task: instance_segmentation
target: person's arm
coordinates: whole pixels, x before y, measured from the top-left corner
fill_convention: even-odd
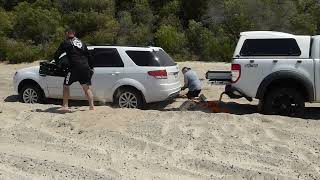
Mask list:
[[[59,47],[55,53],[54,56],[54,60],[57,60],[55,61],[59,60],[60,56],[64,53],[65,53],[64,43],[65,42],[61,43]]]
[[[86,45],[84,46],[86,57],[87,55],[88,61],[88,62],[90,69],[94,70],[94,68],[93,59],[91,54]]]
[[[183,90],[184,90],[188,88],[188,80],[185,74],[184,79],[184,86],[180,89]]]

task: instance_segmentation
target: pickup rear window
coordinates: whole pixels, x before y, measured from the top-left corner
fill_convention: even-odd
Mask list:
[[[241,57],[242,56],[299,56],[301,55],[301,51],[295,39],[288,38],[286,39],[249,39],[245,40],[245,41],[240,52]]]
[[[129,50],[131,51],[126,51],[127,55],[131,58],[136,65],[141,66],[157,66],[155,67],[164,66],[175,66],[176,64],[172,58],[164,51],[163,50],[155,51],[133,51]]]

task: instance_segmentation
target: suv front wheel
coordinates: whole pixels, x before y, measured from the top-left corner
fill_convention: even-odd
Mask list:
[[[304,111],[305,103],[303,94],[297,90],[293,88],[279,87],[281,88],[275,88],[270,91],[266,96],[264,100],[263,107],[262,106],[263,113],[270,115],[281,115],[295,117],[299,117],[303,115]]]
[[[29,103],[33,104],[38,103],[43,103],[45,98],[44,97],[42,90],[39,87],[35,85],[25,85],[21,90],[19,94],[20,98],[20,101],[24,103]]]
[[[116,105],[121,108],[125,108],[138,109],[143,107],[143,100],[140,93],[136,90],[128,88],[120,90],[119,91],[117,95],[116,101]]]

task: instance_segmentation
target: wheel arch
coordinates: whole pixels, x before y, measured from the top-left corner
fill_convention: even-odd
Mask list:
[[[112,102],[114,102],[116,96],[119,91],[120,90],[126,88],[130,88],[135,90],[139,92],[144,102],[147,102],[146,95],[145,97],[146,91],[146,90],[142,84],[136,80],[127,78],[125,79],[123,79],[117,82],[115,86],[113,87],[112,94]]]
[[[116,98],[117,97],[119,92],[124,89],[130,89],[138,92],[142,98],[143,102],[146,103],[145,97],[142,91],[135,87],[136,86],[128,85],[124,85],[120,86],[116,89],[115,90],[113,94],[112,101],[113,102],[115,102]]]
[[[22,94],[21,90],[22,91],[24,87],[29,86],[38,87],[36,88],[40,91],[39,94],[40,92],[40,97],[39,102],[41,103],[45,103],[46,101],[46,96],[45,92],[42,87],[41,87],[39,83],[38,84],[35,80],[29,79],[26,79],[22,80],[19,84],[17,88],[20,100],[21,102],[22,100]]]
[[[18,89],[17,89],[19,93],[20,93],[23,87],[27,85],[34,85],[39,87],[43,92],[44,94],[44,90],[43,89],[38,82],[32,79],[25,79],[21,81],[18,86]]]
[[[308,78],[303,75],[296,72],[288,71],[279,71],[271,74],[264,79],[260,85],[257,92],[256,98],[262,100],[265,96],[268,91],[273,87],[282,86],[293,87],[299,89],[299,91],[303,93],[306,98],[306,102],[310,102],[314,101],[315,97],[314,92],[314,88],[313,84]]]

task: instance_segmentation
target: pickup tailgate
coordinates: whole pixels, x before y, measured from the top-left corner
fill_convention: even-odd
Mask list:
[[[206,74],[206,79],[210,80],[208,81],[214,84],[230,84],[231,82],[232,77],[231,72],[232,71],[208,71]]]

